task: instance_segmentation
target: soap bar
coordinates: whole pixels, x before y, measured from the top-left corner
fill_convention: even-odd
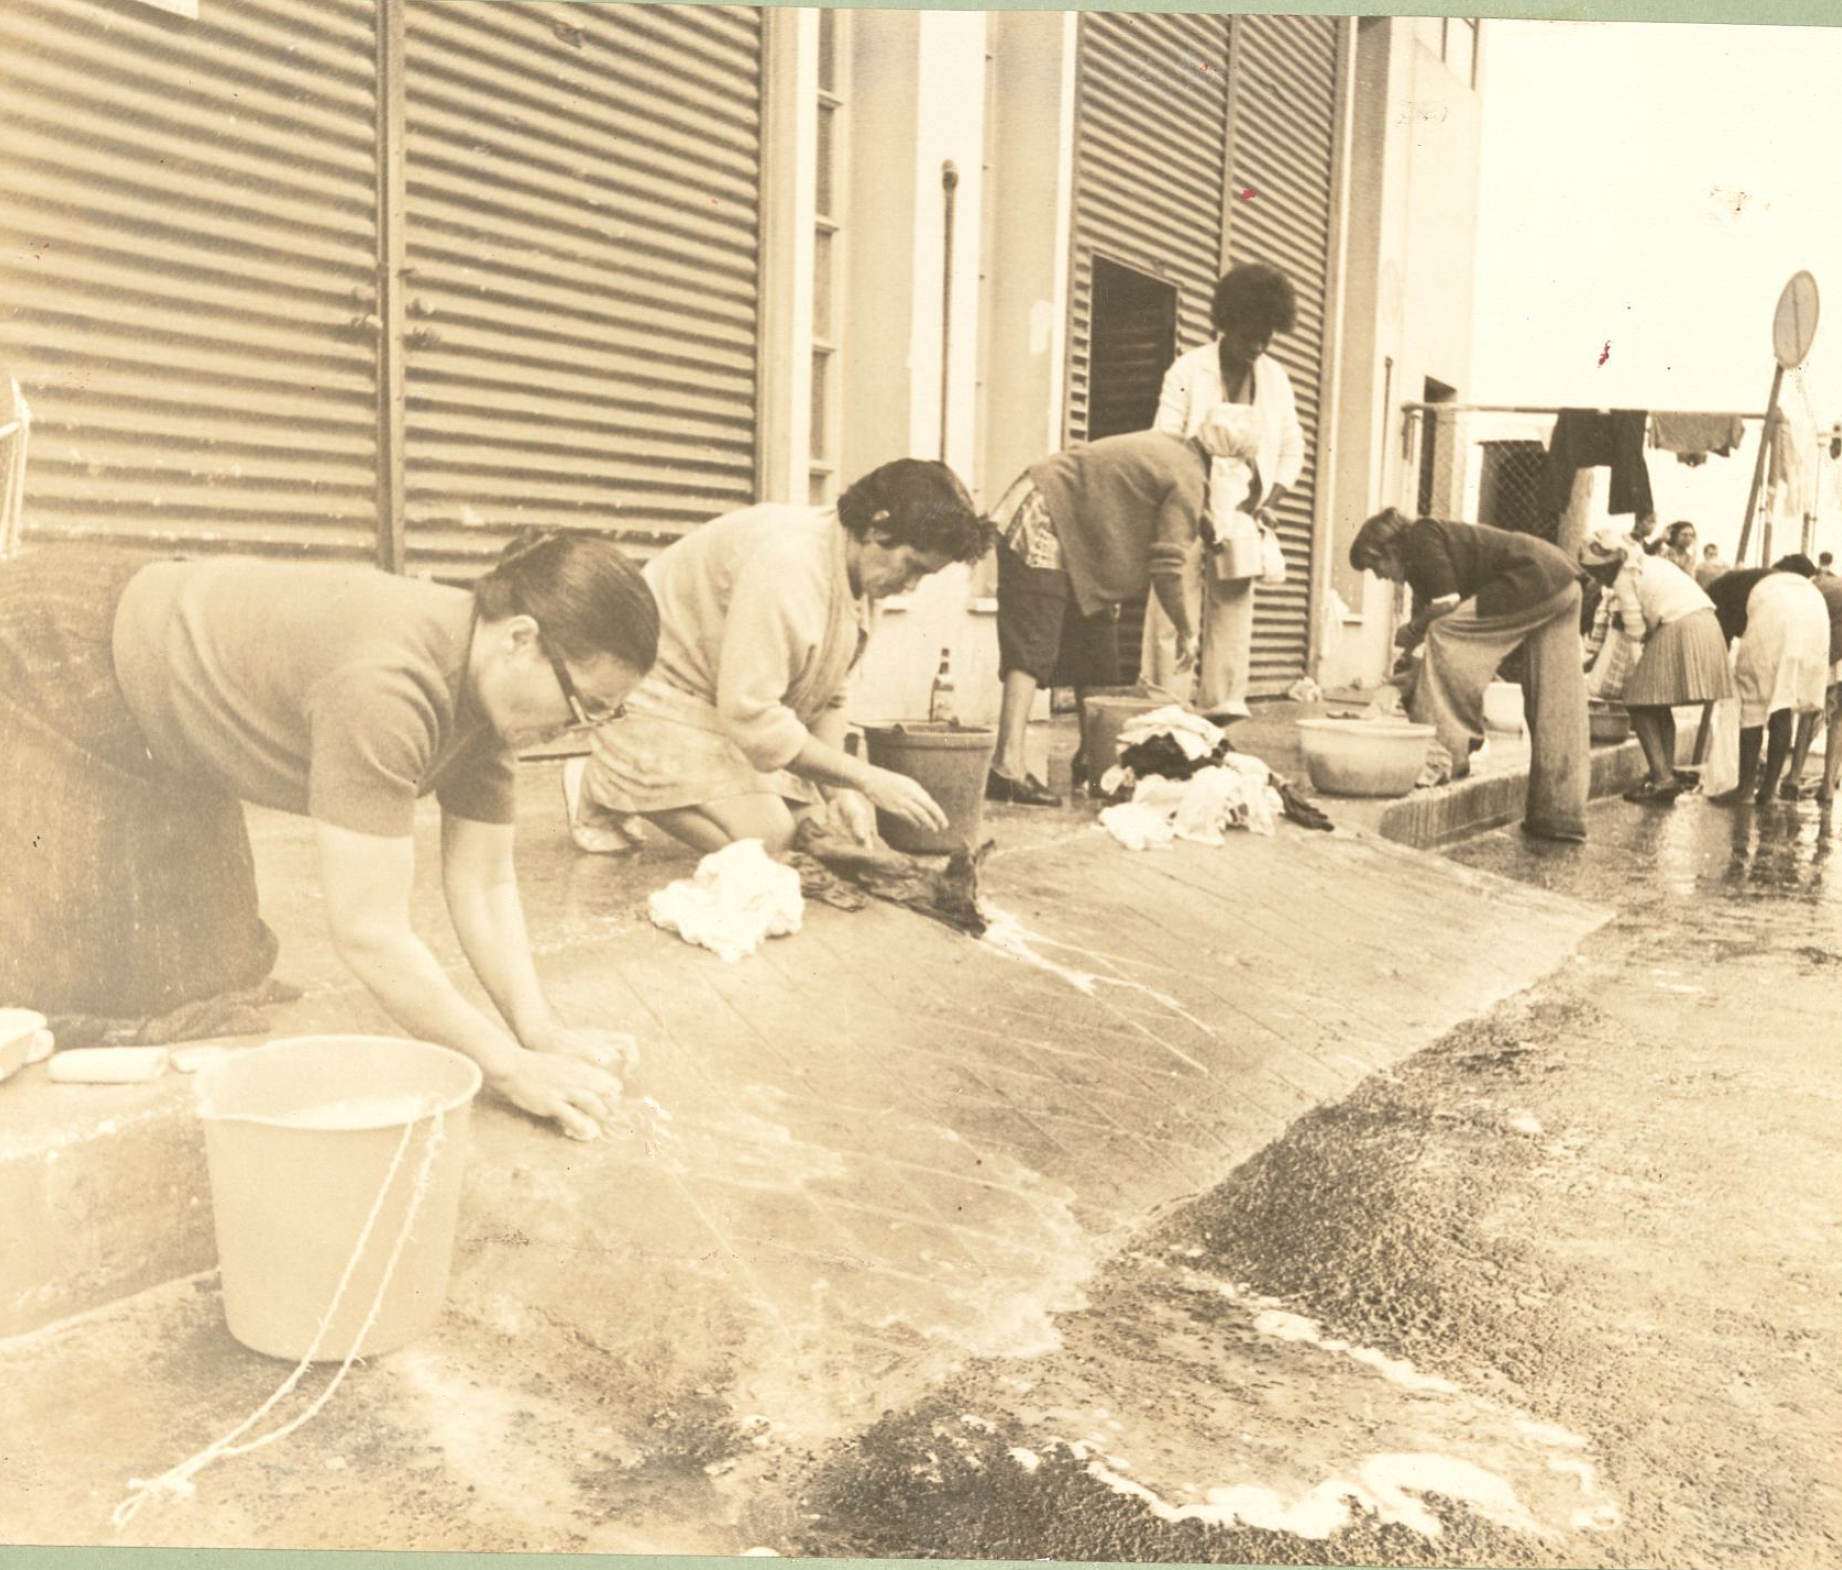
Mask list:
[[[161,1047],[123,1047],[66,1050],[53,1054],[47,1071],[52,1080],[64,1083],[129,1083],[147,1081],[160,1077],[167,1069],[169,1050]]]

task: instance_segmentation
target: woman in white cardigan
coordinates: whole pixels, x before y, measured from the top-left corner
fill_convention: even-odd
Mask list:
[[[1211,306],[1217,339],[1179,356],[1164,377],[1154,428],[1183,437],[1194,436],[1210,408],[1222,401],[1251,405],[1261,421],[1256,484],[1265,484],[1254,508],[1245,507],[1245,468],[1216,461],[1211,474],[1209,517],[1219,539],[1238,513],[1251,512],[1259,524],[1276,528],[1278,501],[1298,481],[1306,454],[1292,387],[1284,369],[1265,352],[1273,334],[1292,330],[1297,316],[1294,287],[1280,270],[1258,262],[1233,266],[1217,283]],[[1210,569],[1220,562],[1208,542],[1199,540],[1185,566],[1184,589],[1193,625],[1202,631],[1194,698],[1197,709],[1217,720],[1245,717],[1254,609],[1253,579],[1222,580]],[[1148,602],[1141,656],[1141,680],[1181,695],[1190,673],[1179,668],[1176,632],[1154,597]]]
[[[873,830],[872,806],[932,831],[946,828],[945,813],[918,783],[844,751],[846,683],[868,640],[870,602],[906,591],[952,562],[974,562],[988,549],[988,533],[963,485],[944,463],[900,458],[857,480],[831,508],[760,503],[693,529],[643,568],[660,617],[658,661],[615,716],[593,731],[590,757],[573,760],[562,776],[572,835],[579,848],[604,853],[633,848],[635,815],[702,853],[753,837],[778,854],[794,839],[797,814],[822,809],[866,843]]]

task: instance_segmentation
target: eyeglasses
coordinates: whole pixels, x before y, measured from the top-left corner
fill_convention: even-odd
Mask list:
[[[607,710],[591,710],[585,702],[561,659],[544,643],[542,647],[555,675],[559,687],[573,718],[573,722],[564,728],[566,732],[590,730],[621,717],[625,706],[618,704]]]

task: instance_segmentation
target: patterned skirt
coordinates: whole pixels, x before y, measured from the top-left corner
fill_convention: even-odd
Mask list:
[[[0,1001],[55,1015],[80,1014],[129,1019],[160,1014],[261,984],[273,967],[278,941],[258,916],[253,860],[239,800],[207,783],[158,770],[116,681],[112,650],[114,612],[128,581],[150,557],[93,547],[52,545],[0,563],[0,867]]]
[[[1626,683],[1621,697],[1627,706],[1669,706],[1711,702],[1731,696],[1734,691],[1725,643],[1713,608],[1703,608],[1660,627],[1643,648],[1642,656]]]

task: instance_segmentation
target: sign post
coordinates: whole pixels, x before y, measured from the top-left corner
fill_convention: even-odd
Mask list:
[[[1807,271],[1799,271],[1787,282],[1778,301],[1773,322],[1773,347],[1776,363],[1735,561],[1736,568],[1745,563],[1752,526],[1766,470],[1767,456],[1774,437],[1784,372],[1798,367],[1807,359],[1817,328],[1820,304],[1815,278]],[[1761,565],[1766,565],[1770,554],[1770,529],[1768,521],[1761,529]]]

